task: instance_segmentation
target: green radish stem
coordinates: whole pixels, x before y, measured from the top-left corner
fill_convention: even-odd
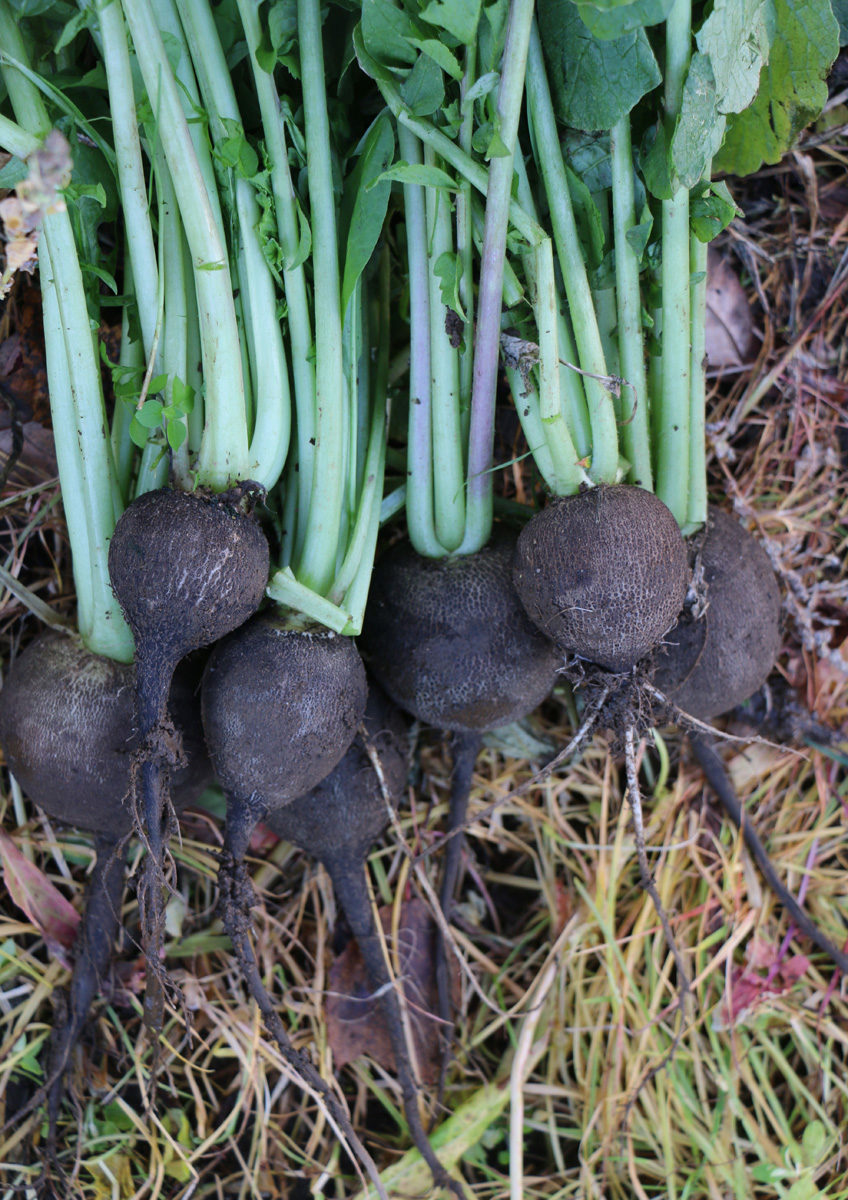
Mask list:
[[[707,518],[706,437],[706,322],[708,245],[690,234],[690,308],[691,330],[689,434],[690,440],[687,520],[683,533],[692,532],[703,525]]]
[[[429,289],[431,398],[432,445],[433,463],[438,463],[438,469],[430,471],[434,496],[434,521],[436,537],[448,553],[457,550],[463,540],[465,528],[465,466],[462,447],[459,401],[459,358],[457,350],[450,343],[444,325],[445,308],[441,299],[440,281],[432,268],[428,271]],[[453,240],[450,204],[444,193],[428,187],[425,191],[428,257],[432,265],[444,254],[453,254]],[[425,146],[425,165],[435,166],[435,157],[431,149]]]
[[[644,360],[641,300],[639,284],[639,265],[635,252],[627,240],[627,233],[636,223],[632,153],[629,115],[624,115],[610,130],[615,271],[620,371],[622,378],[621,406],[622,422],[620,433],[623,452],[630,464],[629,481],[653,491],[648,412],[648,391]]]
[[[492,459],[500,341],[504,266],[518,124],[522,107],[525,73],[534,7],[533,0],[513,0],[510,4],[497,104],[501,139],[508,152],[493,158],[489,164],[484,235],[481,259],[474,352],[470,426],[468,436],[468,453],[465,526],[460,552],[475,553],[489,538],[492,521]]]
[[[288,447],[291,421],[288,370],[277,306],[273,277],[264,258],[258,232],[260,214],[252,183],[238,176],[232,181],[240,247],[239,290],[245,313],[248,351],[256,410],[249,447],[249,477],[267,488],[273,486],[281,474]],[[241,120],[233,84],[210,8],[200,0],[179,0],[178,6],[198,78],[214,144],[231,135],[233,124],[241,128]]]
[[[430,329],[430,295],[425,204],[425,188],[419,184],[403,183],[406,230],[407,262],[410,297],[410,362],[406,505],[407,524],[410,540],[420,554],[440,558],[446,551],[435,531],[432,478],[432,393]],[[399,148],[403,159],[413,165],[423,163],[423,152],[419,139],[403,125],[398,125]]]
[[[247,476],[249,466],[244,385],[240,347],[227,254],[194,147],[179,92],[152,9],[147,0],[122,0],[144,83],[154,108],[156,131],[169,166],[193,260],[204,366],[206,424],[197,467],[198,481],[221,489]]]
[[[132,639],[110,592],[106,565],[108,541],[122,503],[109,442],[99,367],[87,310],[81,272],[68,213],[63,209],[45,215],[39,252],[45,296],[45,345],[51,369],[51,405],[58,462],[70,484],[65,496],[65,510],[74,561],[74,576],[79,596],[78,625],[86,645],[95,652],[126,662],[132,658]],[[38,139],[47,135],[51,123],[36,87],[16,69],[3,66],[3,78],[20,125]],[[27,54],[20,31],[5,1],[0,4],[0,39],[6,51],[26,66]]]
[[[315,323],[315,434],[314,471],[304,540],[296,570],[299,581],[323,596],[332,582],[336,564],[345,474],[343,467],[343,425],[344,379],[342,364],[342,323],[337,232],[325,83],[319,0],[297,0],[298,41],[300,58],[312,234],[313,279],[315,312],[321,316]]]
[[[652,397],[653,441],[656,459],[656,492],[673,513],[680,526],[686,526],[688,516],[690,441],[690,333],[691,327],[689,257],[689,191],[680,185],[671,199],[662,200],[662,389],[659,397]],[[690,59],[691,22],[691,0],[674,0],[666,25],[665,118],[669,133],[680,110],[684,82]]]
[[[600,379],[608,374],[588,280],[575,222],[550,93],[545,72],[540,38],[534,22],[530,39],[527,68],[527,94],[528,108],[534,131],[539,164],[549,205],[555,243],[565,286],[581,369],[585,372],[584,385],[592,432],[592,462],[588,473],[595,482],[615,482],[618,469],[618,439],[611,395]]]

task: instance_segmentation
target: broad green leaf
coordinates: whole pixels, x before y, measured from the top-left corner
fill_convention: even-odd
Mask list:
[[[191,386],[176,376],[173,381],[171,392],[171,403],[176,412],[185,415],[193,411],[195,400],[195,391]]]
[[[715,0],[713,9],[696,36],[697,48],[709,58],[714,78],[718,112],[726,114],[740,112],[752,102],[757,90],[761,69],[768,58],[769,36],[766,21],[766,0]]]
[[[684,87],[680,114],[672,137],[671,148],[672,169],[683,186],[691,189],[709,170],[713,157],[720,147],[725,130],[726,118],[718,112],[716,87],[710,59],[705,55],[697,53],[692,56]]]
[[[605,250],[604,226],[599,208],[585,183],[567,165],[566,170],[568,182],[568,187],[578,231],[579,240],[589,268],[596,268],[601,264]]]
[[[379,62],[412,65],[418,56],[409,39],[420,34],[420,27],[415,24],[404,10],[388,0],[363,0],[361,25],[362,37],[366,50]]]
[[[702,242],[709,242],[727,227],[740,210],[733,200],[725,182],[709,183],[705,182],[693,190],[690,196],[690,224],[693,234]]]
[[[136,410],[135,417],[139,424],[148,429],[156,428],[160,425],[162,420],[163,406],[161,402],[153,399],[147,399],[141,409]]]
[[[833,11],[839,26],[839,38],[841,47],[848,44],[848,0],[832,0]]]
[[[540,28],[557,117],[565,124],[583,130],[608,130],[644,96],[661,82],[661,73],[646,35],[641,28],[611,40],[595,38],[581,19],[577,5],[570,0],[539,0],[538,9]]]
[[[422,54],[416,61],[410,73],[399,89],[404,101],[415,116],[428,116],[439,110],[444,102],[445,95],[442,71],[439,65],[429,56]]]
[[[467,45],[472,43],[476,36],[481,7],[481,0],[431,0],[419,14],[422,19],[433,25],[446,30],[461,43]]]
[[[346,184],[339,227],[345,246],[344,270],[342,283],[341,312],[345,312],[352,292],[376,245],[383,225],[391,191],[390,181],[374,182],[389,168],[394,152],[394,134],[388,114],[384,112],[374,122],[365,140],[364,147]]]
[[[620,4],[613,0],[609,3],[604,0],[577,0],[583,21],[594,35],[603,39],[615,38],[639,28],[653,25],[665,20],[675,0],[624,0]]]
[[[137,414],[132,418],[129,429],[129,435],[132,442],[142,450],[146,445],[148,440],[148,430],[139,420]]]
[[[283,47],[287,47],[297,39],[297,7],[296,0],[276,0],[269,10],[267,18],[267,28],[271,43],[275,51],[279,51]]]
[[[653,226],[653,219],[646,207],[647,217],[626,231],[625,238],[640,261],[649,241]]]
[[[565,130],[562,139],[562,149],[568,164],[580,178],[592,193],[610,189],[612,185],[612,174],[609,137],[605,134],[592,133],[576,130]]]
[[[433,267],[434,272],[440,283],[442,301],[446,308],[450,309],[457,313],[464,322],[466,318],[459,297],[459,287],[462,276],[462,267],[461,256],[446,250],[436,261]]]
[[[838,52],[839,28],[829,0],[766,0],[766,17],[770,40],[769,60],[761,72],[758,93],[753,103],[741,113],[729,118],[725,142],[714,162],[715,169],[741,175],[756,171],[763,162],[776,164],[792,145],[800,132],[818,115],[827,99],[826,76]]]
[[[13,156],[0,170],[0,189],[9,190],[13,189],[16,185],[28,176],[28,169],[26,164],[20,159]]]
[[[663,121],[659,122],[647,130],[641,149],[641,164],[645,184],[650,194],[659,199],[670,199],[675,189],[675,183],[672,177],[669,148]]]
[[[68,21],[53,49],[53,53],[57,54],[73,41],[82,30],[88,28],[89,22],[89,12],[84,10],[79,12]]]
[[[186,439],[187,435],[187,429],[185,424],[179,420],[172,420],[167,423],[166,435],[168,443],[172,450],[176,451],[180,448]]]
[[[487,95],[498,87],[500,80],[500,74],[495,71],[486,73],[478,78],[464,96],[461,107],[464,113],[471,104]]]
[[[435,39],[410,37],[409,43],[431,58],[439,67],[456,80],[460,80],[463,74],[463,70],[457,58],[445,44]]]
[[[385,181],[413,184],[451,191],[458,191],[458,183],[445,171],[437,167],[424,164],[411,164],[401,161],[394,164],[369,184],[366,190],[369,191],[379,184]]]

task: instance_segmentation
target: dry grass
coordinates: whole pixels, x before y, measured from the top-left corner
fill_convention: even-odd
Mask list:
[[[449,1158],[461,1154],[469,1195],[485,1200],[529,1197],[801,1200],[848,1197],[848,987],[819,951],[793,938],[778,902],[762,885],[735,830],[723,822],[678,732],[668,730],[641,750],[648,839],[656,882],[694,983],[681,1043],[667,1069],[651,1075],[671,1044],[677,1026],[675,969],[655,912],[641,890],[621,768],[600,737],[574,762],[518,798],[509,799],[469,829],[469,866],[456,924],[463,971],[457,1054],[437,1121]],[[748,217],[722,238],[747,267],[761,346],[752,370],[714,382],[710,399],[711,485],[763,539],[781,576],[787,621],[774,702],[797,736],[796,748],[728,743],[725,753],[745,807],[787,884],[833,941],[848,935],[848,791],[844,747],[815,748],[815,727],[786,709],[787,695],[823,726],[846,733],[848,713],[848,503],[845,408],[848,237],[845,128],[809,138],[794,157],[737,190]],[[201,814],[184,826],[170,911],[169,964],[185,995],[185,1011],[169,1015],[156,1115],[144,1111],[150,1053],[141,1030],[135,892],[125,898],[127,939],[112,994],[99,1002],[90,1034],[77,1048],[58,1144],[68,1179],[54,1193],[95,1198],[344,1196],[357,1194],[356,1176],[319,1108],[294,1087],[237,979],[215,916],[217,822]],[[321,1010],[337,915],[327,877],[280,843],[252,872],[263,902],[256,912],[256,945],[262,972],[294,1037],[329,1081],[335,1078]],[[39,934],[4,893],[0,902],[0,1119],[12,1118],[38,1077],[37,1053],[49,1029],[52,996],[68,975]],[[419,733],[419,770],[398,828],[372,857],[373,886],[382,902],[393,903],[437,878],[439,830],[447,800],[449,757],[435,734]],[[67,553],[61,537],[55,484],[9,494],[0,511],[3,566],[61,612],[69,612]],[[422,1194],[392,1079],[379,1063],[360,1059],[337,1081],[379,1167],[408,1171],[396,1194]],[[78,906],[91,856],[83,841],[52,827],[5,785],[0,817],[19,848]],[[41,1114],[0,1135],[0,1196],[23,1194],[43,1182]],[[533,766],[490,747],[479,757],[471,816],[528,781]],[[573,727],[574,701],[563,693],[536,718],[535,732],[553,745],[565,743]],[[0,601],[0,636],[7,661],[21,633],[24,607],[6,592]],[[760,395],[750,381],[772,380]]]

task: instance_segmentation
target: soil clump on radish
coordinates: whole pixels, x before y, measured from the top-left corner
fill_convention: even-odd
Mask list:
[[[529,617],[563,652],[572,653],[611,672],[627,672],[655,646],[678,617],[686,594],[688,571],[685,543],[671,512],[653,493],[630,485],[600,485],[582,493],[557,500],[531,519],[518,539],[513,576],[516,589]]]
[[[655,686],[681,711],[705,722],[740,704],[762,686],[774,665],[780,648],[780,592],[768,556],[757,540],[731,515],[710,507],[707,527],[694,541],[695,577],[703,579],[703,596],[696,601],[697,613],[684,612],[656,654]]]

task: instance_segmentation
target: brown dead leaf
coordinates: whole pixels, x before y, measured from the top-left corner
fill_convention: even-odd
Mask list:
[[[706,354],[710,368],[742,365],[747,361],[753,346],[753,320],[747,296],[736,273],[727,260],[719,255],[717,251],[710,249],[708,253],[706,331]]]
[[[436,979],[436,926],[425,902],[414,899],[402,905],[398,934],[401,980],[408,1006],[418,1066],[423,1082],[429,1085],[438,1081],[441,1059],[441,1046]],[[395,1061],[386,1029],[356,942],[352,939],[331,966],[328,978],[328,995],[325,1006],[328,1040],[337,1065],[341,1067],[364,1054],[394,1070]],[[382,907],[380,918],[391,951],[392,907]],[[454,974],[451,989],[458,994],[458,975]]]
[[[69,968],[71,964],[67,952],[73,945],[80,920],[80,916],[69,902],[34,863],[25,858],[9,835],[0,830],[0,860],[7,889],[12,900],[41,932],[51,953]]]
[[[715,1028],[722,1029],[745,1024],[764,1001],[770,996],[779,996],[794,987],[810,966],[810,961],[805,955],[781,956],[778,947],[766,940],[754,937],[746,948],[747,964],[732,967],[723,1003],[714,1019]]]

